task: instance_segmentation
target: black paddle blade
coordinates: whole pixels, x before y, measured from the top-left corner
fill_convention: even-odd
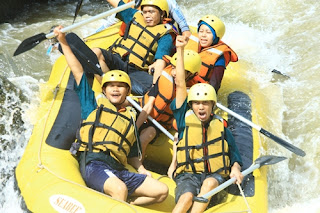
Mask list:
[[[82,39],[81,39],[74,33],[70,33],[66,35],[66,39],[72,51],[78,60],[81,64],[85,73],[97,74],[101,76],[103,75],[98,59],[95,53],[84,43]],[[63,53],[61,48],[59,45],[59,51]]]
[[[291,77],[289,76],[285,74],[284,74],[278,70],[274,69],[270,72],[272,72],[278,74],[285,77],[285,78],[289,79]]]
[[[288,158],[281,156],[265,155],[267,156],[263,156],[255,160],[255,164],[260,164],[260,168],[261,167],[264,165],[272,165],[284,160]]]
[[[13,57],[14,56],[18,55],[31,49],[37,45],[44,40],[47,40],[46,35],[45,33],[41,33],[26,39],[20,44],[14,53]]]
[[[260,132],[266,136],[273,140],[287,149],[300,156],[304,157],[307,154],[304,151],[298,148],[293,145],[282,139],[277,136],[274,135],[266,130],[262,128],[261,128]]]
[[[79,0],[76,7],[74,18],[73,23],[74,23],[79,12],[81,8],[83,1],[84,0]]]

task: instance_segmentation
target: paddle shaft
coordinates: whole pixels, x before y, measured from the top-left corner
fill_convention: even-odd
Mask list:
[[[249,174],[253,172],[255,170],[265,165],[272,165],[282,161],[286,159],[286,157],[279,156],[265,155],[267,156],[263,156],[256,159],[253,165],[252,165],[247,169],[242,172],[242,173],[244,177]],[[230,179],[212,190],[205,194],[200,197],[193,197],[193,200],[199,202],[206,203],[208,202],[208,198],[219,192],[229,186],[237,180],[234,177]]]
[[[219,103],[216,103],[217,107],[219,108],[238,119],[257,130],[264,135],[268,137],[273,140],[287,149],[300,156],[305,156],[305,152],[277,136],[274,135],[268,131],[259,126],[260,125],[255,124],[249,120],[240,115],[236,113],[224,106]]]
[[[135,5],[135,1],[132,1],[128,3],[117,7],[102,13],[92,17],[84,20],[72,25],[65,27],[62,29],[61,30],[62,33],[65,33],[73,30],[87,24],[95,21],[106,17],[115,13],[117,13],[131,7]],[[52,33],[46,34],[46,38],[49,39],[55,37],[54,32],[50,32]]]
[[[236,178],[234,177],[230,179],[217,187],[211,191],[207,193],[202,196],[203,198],[207,199],[217,193],[234,183],[236,180]],[[259,168],[260,168],[260,164],[254,164],[247,169],[242,172],[243,176],[245,176],[251,173],[255,170]]]
[[[148,119],[155,125],[167,136],[173,141],[174,141],[174,136],[169,132],[160,124],[154,119],[149,115],[148,114]],[[142,110],[141,106],[134,101],[130,96],[127,96],[127,100],[137,109],[141,112]]]

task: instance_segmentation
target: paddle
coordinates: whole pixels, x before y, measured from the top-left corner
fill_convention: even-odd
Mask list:
[[[228,113],[238,119],[257,130],[264,135],[268,137],[279,144],[285,148],[298,155],[303,157],[306,155],[304,151],[298,148],[284,140],[279,137],[274,135],[268,131],[259,126],[260,125],[255,124],[247,119],[236,113],[224,106],[219,103],[217,103],[217,107]]]
[[[117,7],[110,10],[97,15],[77,23],[70,26],[66,27],[61,30],[62,33],[68,32],[75,29],[87,24],[106,17],[112,14],[122,11],[135,5],[136,8],[140,6],[141,0],[135,0],[123,5]],[[33,48],[37,45],[44,40],[49,39],[55,37],[54,32],[48,33],[50,34],[41,33],[26,39],[20,44],[14,53],[14,56],[18,55],[29,50]]]
[[[166,136],[173,141],[174,141],[174,136],[169,132],[159,123],[153,118],[149,115],[148,114],[148,119],[163,132]],[[134,101],[130,96],[127,96],[127,100],[137,109],[141,112],[142,110],[141,106]]]
[[[272,72],[278,74],[288,79],[291,77],[289,76],[285,74],[284,74],[278,70],[274,69],[270,72]]]
[[[74,23],[79,12],[83,2],[83,0],[79,0],[77,4],[74,17],[73,22]]]
[[[272,165],[277,163],[281,161],[286,159],[286,157],[276,156],[266,155],[268,156],[263,156],[255,160],[254,164],[252,165],[247,169],[242,172],[243,176],[245,176],[251,173],[255,170],[265,165]],[[234,177],[232,178],[220,185],[209,192],[205,194],[200,197],[195,197],[194,196],[193,201],[199,202],[206,203],[208,202],[208,198],[219,192],[232,184],[237,180]]]

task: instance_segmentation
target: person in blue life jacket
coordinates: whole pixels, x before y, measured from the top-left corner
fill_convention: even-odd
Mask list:
[[[75,143],[79,148],[79,162],[81,174],[87,186],[100,192],[107,194],[116,199],[127,201],[129,196],[131,204],[144,205],[161,202],[165,200],[168,194],[168,187],[163,183],[152,178],[150,173],[144,167],[139,159],[139,143],[136,130],[139,126],[135,127],[136,114],[133,108],[125,105],[126,96],[130,94],[131,88],[131,82],[129,77],[125,72],[118,70],[112,70],[104,74],[102,78],[96,74],[95,76],[99,82],[101,82],[103,94],[98,95],[97,102],[85,74],[82,66],[73,53],[65,37],[65,34],[59,31],[63,28],[60,26],[54,29],[55,34],[60,43],[63,52],[74,77],[76,83],[75,90],[79,97],[81,106],[81,116],[84,121],[82,122],[77,139]],[[130,172],[124,167],[128,163],[133,166],[139,173]]]
[[[225,70],[229,62],[237,62],[238,58],[237,54],[225,43],[221,40],[225,33],[225,26],[223,22],[217,17],[213,15],[206,15],[198,21],[197,33],[193,33],[190,37],[185,49],[190,49],[198,52],[201,57],[202,63],[201,69],[198,76],[191,80],[190,81],[191,85],[186,86],[190,86],[198,82],[202,82],[204,81],[210,83],[215,89],[217,93],[221,85]]]
[[[163,24],[163,19],[167,17],[169,12],[169,8],[166,0],[142,0],[141,5],[141,11],[131,8],[129,8],[118,13],[116,17],[118,18],[126,24],[126,33],[121,37],[107,50],[96,48],[93,49],[97,56],[103,72],[107,72],[108,70],[117,69],[125,71],[130,77],[132,84],[132,94],[137,95],[144,95],[156,81],[166,64],[164,60],[162,59],[164,55],[170,55],[173,48],[173,41],[171,36],[172,28],[170,24]],[[124,4],[123,0],[107,0],[114,7],[116,7]],[[153,72],[153,76],[149,75]]]
[[[180,43],[178,39],[176,43],[177,51],[176,98],[172,102],[170,106],[176,119],[178,131],[177,142],[173,147],[173,157],[172,162],[168,170],[168,176],[174,179],[176,183],[175,196],[176,205],[173,212],[203,212],[207,207],[209,202],[205,203],[193,202],[193,197],[203,195],[224,182],[227,177],[235,177],[237,183],[241,183],[243,179],[241,171],[242,161],[237,147],[231,132],[224,125],[223,119],[213,113],[213,109],[217,101],[216,93],[213,87],[207,83],[199,83],[192,86],[188,94],[185,79],[184,62],[184,48],[187,42],[182,39]]]

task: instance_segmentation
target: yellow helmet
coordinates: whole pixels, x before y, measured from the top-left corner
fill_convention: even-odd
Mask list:
[[[131,89],[131,82],[129,77],[128,74],[123,71],[119,70],[112,70],[110,71],[109,71],[103,75],[101,86],[102,84],[102,88],[103,87],[105,83],[110,82],[121,82],[126,83],[129,87],[129,92]]]
[[[189,89],[187,102],[189,103],[191,101],[212,101],[215,103],[217,102],[217,98],[215,90],[210,84],[204,83],[199,83],[194,85]]]
[[[199,72],[201,67],[201,59],[200,55],[196,52],[192,50],[184,50],[184,69],[194,74]],[[172,57],[166,56],[170,61],[171,64],[175,66],[176,66],[177,62],[177,53],[175,53]]]
[[[152,6],[156,6],[157,7],[161,10],[166,12],[166,16],[168,17],[169,13],[169,8],[168,4],[166,0],[142,0],[141,5],[141,9],[143,9],[143,6],[148,6],[148,5]]]
[[[225,26],[223,22],[217,17],[213,15],[206,15],[199,20],[198,25],[199,25],[201,21],[205,22],[206,23],[214,29],[217,36],[218,37],[221,39],[225,33]]]

